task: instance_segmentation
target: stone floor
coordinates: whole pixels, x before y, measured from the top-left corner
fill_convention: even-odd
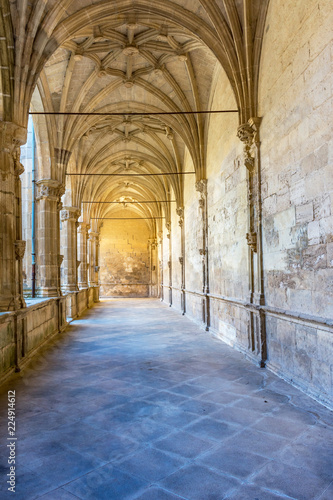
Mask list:
[[[236,499],[241,500],[307,499],[333,500],[333,414],[326,409],[265,370],[259,369],[241,355],[200,329],[187,319],[155,300],[135,299],[103,301],[87,313],[83,319],[73,322],[68,330],[45,350],[33,365],[14,377],[1,391],[1,498],[59,500],[81,499],[200,500]],[[6,420],[7,389],[16,390],[17,420],[17,449],[16,494],[6,492],[7,459],[8,455]]]

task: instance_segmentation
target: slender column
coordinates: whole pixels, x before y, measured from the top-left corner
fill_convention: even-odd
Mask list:
[[[171,229],[171,222],[167,222],[166,224],[167,232],[167,237],[169,240],[169,258],[168,262],[169,274],[169,307],[173,306],[172,305],[172,248]]]
[[[160,231],[158,234],[159,238],[160,252],[159,266],[160,278],[160,299],[163,303],[164,299],[164,284],[163,280],[164,276],[163,269],[163,231]]]
[[[63,187],[59,181],[50,179],[37,180],[37,195],[38,239],[38,259],[37,263],[39,280],[37,294],[42,297],[54,297],[60,295],[60,241],[59,218],[59,211],[61,207],[60,199],[64,191]]]
[[[186,312],[186,298],[185,287],[186,289],[185,282],[185,244],[184,211],[184,207],[180,207],[176,209],[176,212],[179,217],[179,221],[178,221],[181,231],[181,254],[179,258],[181,269],[181,309],[183,316]]]
[[[97,244],[96,243],[99,237],[99,233],[91,231],[89,231],[88,248],[89,252],[89,267],[88,265],[89,271],[89,286],[95,286],[98,284],[98,280],[96,283],[96,272],[97,258],[97,254],[96,250],[98,250]],[[97,279],[98,277],[98,272],[97,274]]]
[[[65,292],[78,291],[77,278],[77,233],[78,219],[80,215],[80,210],[75,207],[64,207],[60,213],[62,225],[63,246],[64,262],[63,260],[64,278],[62,286],[62,291]]]
[[[158,293],[157,286],[158,277],[157,264],[157,240],[154,238],[148,240],[149,253],[150,267],[150,275],[149,296],[152,297],[157,297]]]
[[[262,215],[261,182],[260,145],[259,129],[261,120],[260,118],[250,118],[247,123],[239,126],[237,135],[244,145],[244,164],[247,170],[248,194],[248,230],[246,237],[249,248],[248,266],[249,278],[249,302],[260,306],[265,305],[263,264],[262,239]],[[267,357],[266,334],[266,323],[265,312],[260,308],[257,322],[253,312],[250,312],[249,349],[259,357],[259,365],[264,368]]]
[[[78,239],[77,245],[78,251],[78,260],[80,263],[78,269],[78,285],[80,289],[87,288],[88,286],[88,232],[90,225],[83,222],[79,222],[78,233],[77,235]]]
[[[199,206],[201,211],[202,217],[202,246],[199,250],[200,254],[202,257],[203,290],[204,297],[202,303],[202,317],[203,321],[206,325],[206,330],[209,330],[210,324],[210,310],[209,291],[210,293],[209,284],[209,271],[208,248],[208,218],[207,195],[207,179],[202,179],[196,183],[196,190],[200,193]]]
[[[0,229],[0,311],[7,311],[20,309],[25,306],[23,295],[22,264],[22,259],[24,254],[25,244],[22,240],[21,223],[21,185],[19,176],[24,170],[19,161],[20,147],[26,140],[26,129],[12,123],[6,122],[0,122],[0,214],[1,218]]]

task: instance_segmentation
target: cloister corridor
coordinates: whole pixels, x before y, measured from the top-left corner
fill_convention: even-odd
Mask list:
[[[55,337],[25,369],[13,376],[1,390],[1,407],[6,408],[7,390],[16,390],[17,418],[17,479],[15,499],[30,500],[36,498],[47,500],[94,499],[99,500],[163,500],[276,499],[328,500],[333,498],[332,466],[333,462],[333,421],[331,412],[270,372],[256,366],[243,355],[215,338],[188,319],[155,299],[103,299],[78,320],[72,322],[65,332]],[[7,445],[1,442],[1,471],[7,471]],[[1,499],[13,498],[2,481]],[[7,421],[1,417],[1,436],[5,435]]]

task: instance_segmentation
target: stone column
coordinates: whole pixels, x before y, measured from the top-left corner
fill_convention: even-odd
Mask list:
[[[209,272],[208,249],[208,217],[207,194],[207,179],[202,179],[195,184],[196,190],[200,193],[199,206],[201,211],[202,217],[202,244],[199,250],[202,260],[203,286],[203,291],[202,289],[204,295],[202,303],[202,317],[203,321],[206,325],[206,329],[208,332],[210,325],[210,304],[209,295],[210,291],[209,286]]]
[[[249,298],[249,302],[257,305],[259,313],[256,318],[254,312],[250,310],[249,346],[251,350],[259,359],[259,365],[264,368],[267,357],[266,334],[266,324],[265,311],[261,306],[265,305],[263,263],[262,240],[262,215],[261,182],[260,145],[259,131],[261,119],[257,117],[250,119],[238,128],[237,136],[244,143],[244,164],[247,170],[248,196],[248,231],[246,235],[248,246]]]
[[[150,265],[150,277],[149,296],[152,297],[157,297],[158,295],[157,284],[158,280],[157,261],[157,240],[154,238],[148,240],[149,251]]]
[[[0,232],[0,311],[8,311],[20,309],[25,306],[23,295],[22,264],[22,259],[24,254],[25,242],[22,241],[21,216],[21,185],[19,176],[24,170],[19,161],[20,150],[20,146],[24,144],[26,140],[26,129],[12,123],[6,122],[0,122],[0,217],[1,215]]]
[[[171,229],[171,222],[166,222],[167,233],[167,237],[169,240],[169,258],[168,262],[169,274],[169,307],[173,306],[172,305],[172,248]]]
[[[181,269],[181,304],[182,314],[184,315],[186,311],[186,304],[185,281],[185,234],[184,229],[185,231],[184,224],[184,207],[176,208],[176,212],[179,218],[178,222],[181,229],[181,254],[179,258]]]
[[[78,261],[80,261],[78,272],[78,283],[79,289],[83,289],[88,287],[88,232],[90,225],[83,222],[79,222],[78,232],[77,236],[78,240],[77,242],[78,254]]]
[[[97,248],[96,241],[99,237],[99,233],[93,232],[94,231],[89,231],[88,248],[89,261],[88,268],[89,274],[88,272],[89,286],[95,286],[99,283],[96,283],[96,273],[95,269],[97,260],[96,257],[96,252]]]
[[[158,235],[159,239],[160,250],[159,267],[159,271],[160,291],[160,299],[162,303],[164,300],[164,282],[163,263],[163,231],[159,231]]]
[[[37,234],[38,250],[38,283],[37,294],[41,297],[55,297],[61,295],[60,290],[60,263],[61,265],[60,246],[59,211],[61,208],[61,204],[60,199],[65,190],[59,181],[50,179],[37,180],[37,212],[38,230]]]
[[[77,278],[77,233],[78,219],[80,215],[80,210],[75,207],[63,207],[60,214],[62,225],[62,237],[64,261],[63,260],[64,277],[62,285],[62,291],[65,292],[78,291]]]

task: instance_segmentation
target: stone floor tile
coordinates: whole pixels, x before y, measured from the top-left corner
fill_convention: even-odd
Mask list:
[[[300,500],[313,500],[323,493],[332,481],[332,477],[324,479],[317,475],[315,475],[308,470],[287,465],[274,461],[273,461],[267,465],[256,475],[252,478],[252,482],[262,487],[269,488],[281,494],[284,494]]]
[[[135,500],[177,500],[184,499],[184,498],[161,489],[161,488],[152,487],[148,489],[143,493],[143,494],[138,497],[135,498]]]
[[[233,478],[223,476],[207,468],[196,465],[190,465],[178,471],[162,481],[161,480],[161,485],[171,491],[184,497],[189,500],[198,500],[209,499],[220,500],[224,499],[228,492],[235,488],[239,483]]]
[[[35,465],[28,463],[25,465],[34,473],[40,475],[43,479],[49,483],[55,488],[59,487],[105,464],[102,460],[96,459],[93,457],[88,457],[76,452],[67,449],[66,452],[61,452],[45,457]]]
[[[213,447],[214,445],[213,443],[202,439],[187,432],[183,431],[171,434],[167,437],[161,440],[159,440],[153,443],[154,447],[169,452],[174,453],[182,457],[192,459]]]
[[[245,430],[225,441],[225,446],[233,446],[239,453],[246,452],[255,453],[270,458],[275,457],[280,450],[289,444],[289,440],[288,440],[280,436],[276,436],[258,431],[254,430],[249,431]]]
[[[45,493],[50,491],[54,488],[51,482],[47,481],[44,476],[30,470],[26,467],[20,465],[19,469],[17,468],[16,482],[15,493],[8,491],[8,486],[4,480],[4,474],[1,475],[0,490],[0,498],[3,500],[33,500],[41,496]]]
[[[203,438],[207,438],[213,440],[221,441],[231,436],[236,433],[239,429],[227,423],[216,420],[208,417],[205,417],[200,420],[186,427],[186,431],[194,434],[199,436]]]
[[[333,496],[333,481],[329,486],[324,492],[318,499],[319,500],[332,500]]]
[[[149,486],[147,482],[143,480],[125,473],[111,465],[106,465],[76,480],[65,485],[64,489],[75,495],[79,498],[86,500],[111,500],[116,499],[123,500],[132,499],[135,493]]]
[[[255,423],[263,418],[263,416],[261,412],[251,410],[243,411],[237,408],[230,406],[223,407],[213,414],[214,419],[221,420],[227,422],[241,425],[246,427]]]
[[[268,460],[262,456],[254,453],[235,451],[233,447],[222,446],[211,452],[206,453],[204,457],[200,457],[200,463],[218,470],[224,473],[244,479],[254,473],[259,471]]]
[[[282,419],[272,415],[273,416],[266,416],[259,420],[253,424],[252,428],[268,433],[276,435],[285,437],[293,440],[298,436],[303,433],[307,430],[307,426],[301,422],[293,421]]]
[[[80,497],[78,497],[68,492],[62,488],[61,488],[54,490],[40,497],[38,497],[42,500],[74,500]]]
[[[246,484],[237,489],[227,497],[227,500],[297,500],[290,497],[286,497],[285,495],[281,496],[278,494],[273,492],[266,489],[259,488],[258,486]]]
[[[329,478],[333,479],[333,447],[329,446],[322,446],[320,443],[308,444],[303,443],[301,438],[284,449],[278,456],[279,461],[283,462],[283,463],[306,469],[310,471],[315,472],[318,477]]]
[[[158,450],[147,448],[133,455],[127,460],[125,460],[118,465],[120,469],[128,473],[150,481],[158,481],[173,473],[176,470],[183,466],[185,462],[183,459],[174,457]]]

